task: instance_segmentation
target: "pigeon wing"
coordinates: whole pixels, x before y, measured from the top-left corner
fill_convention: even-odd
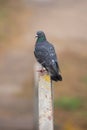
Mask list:
[[[44,46],[38,46],[40,47],[36,47],[34,53],[35,56],[37,60],[41,65],[45,67],[46,61],[47,60],[46,57],[48,57],[49,54],[47,50]]]
[[[51,43],[49,49],[50,60],[51,58],[51,63],[55,68],[56,69],[59,71],[59,67],[57,58],[55,50],[53,45]]]
[[[46,68],[48,71],[53,71],[51,70],[58,72],[59,71],[59,67],[57,61],[57,59],[54,47],[53,46],[53,45],[47,42],[44,46],[41,46],[41,45],[35,48],[35,49],[34,53],[37,60],[41,65],[42,63],[42,66]]]

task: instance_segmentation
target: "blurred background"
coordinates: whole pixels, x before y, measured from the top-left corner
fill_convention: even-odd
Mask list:
[[[35,34],[37,30],[42,30],[45,32],[48,39],[54,46],[58,55],[59,63],[61,71],[63,78],[63,82],[54,83],[54,107],[55,105],[54,114],[54,120],[55,130],[87,130],[87,0],[0,0],[0,130],[35,130],[34,125],[34,102],[33,104],[34,96],[34,65],[36,62],[33,52],[35,43]]]

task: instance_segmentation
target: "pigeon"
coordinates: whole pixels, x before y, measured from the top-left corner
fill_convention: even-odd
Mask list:
[[[35,47],[34,54],[37,60],[42,66],[42,67],[46,68],[45,69],[49,74],[51,78],[51,80],[58,81],[62,81],[62,76],[61,76],[59,67],[57,58],[55,50],[53,45],[47,41],[45,34],[43,31],[37,31],[36,36],[37,40],[36,41]]]

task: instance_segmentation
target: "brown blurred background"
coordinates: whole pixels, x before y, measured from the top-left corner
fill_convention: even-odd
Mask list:
[[[36,61],[33,52],[36,39],[34,37],[37,30],[43,30],[46,34],[48,40],[53,43],[55,48],[58,55],[59,63],[61,71],[63,78],[63,82],[54,83],[54,93],[55,97],[54,102],[55,109],[54,110],[55,121],[54,122],[55,126],[55,130],[87,130],[87,1],[85,0],[0,0],[0,130],[35,130],[34,125],[34,105],[33,101],[34,97],[34,65]]]

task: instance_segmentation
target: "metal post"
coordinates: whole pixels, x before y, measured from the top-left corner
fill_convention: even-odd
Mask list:
[[[45,75],[43,75],[36,70],[36,73],[40,73],[39,74],[35,74],[39,77],[37,78],[36,76],[37,81],[36,85],[37,84],[36,90],[37,88],[36,92],[38,93],[37,96],[38,97],[35,97],[37,102],[36,109],[37,112],[36,113],[38,122],[38,130],[54,130],[53,121],[53,96],[52,83],[49,75],[45,73],[43,74]],[[40,69],[40,67],[35,67],[38,68]]]

